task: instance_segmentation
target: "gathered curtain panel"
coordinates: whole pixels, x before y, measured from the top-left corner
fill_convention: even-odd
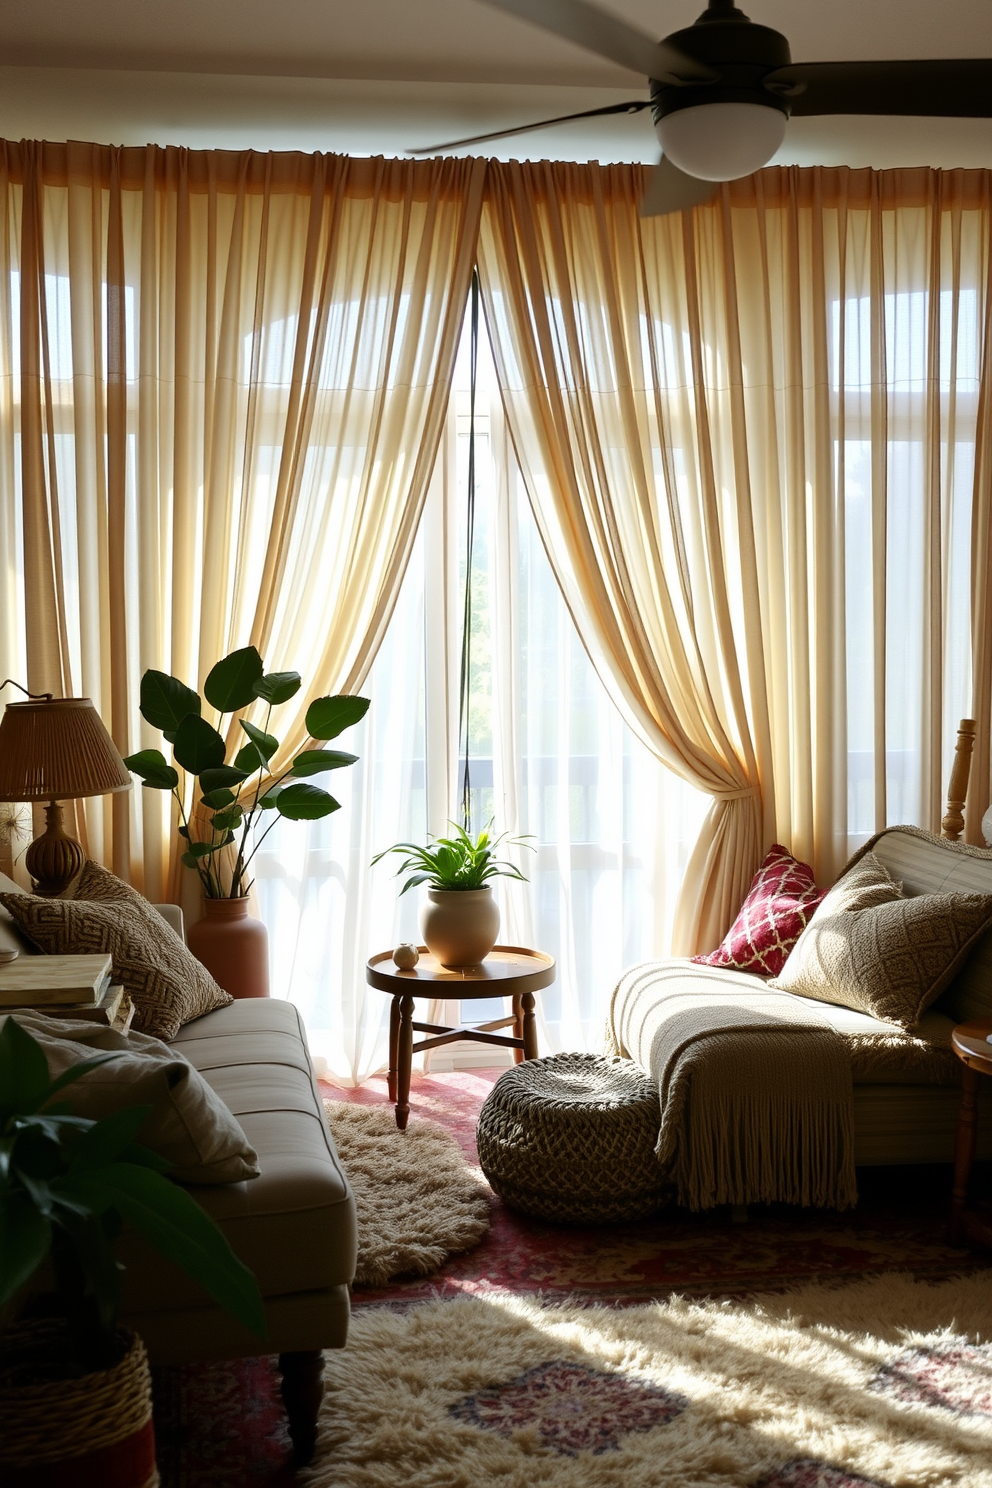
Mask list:
[[[939,828],[942,790],[958,717],[976,710],[980,742],[968,822],[971,841],[988,798],[992,644],[989,591],[992,407],[989,171],[776,169],[724,186],[712,204],[680,215],[640,219],[644,169],[541,162],[490,167],[478,254],[487,319],[511,436],[544,543],[579,632],[617,706],[661,761],[714,800],[683,877],[672,948],[686,954],[716,946],[742,900],[763,848],[781,839],[830,883],[855,843],[893,819]]]
[[[138,715],[138,683],[147,667],[161,668],[198,687],[213,663],[235,647],[256,644],[269,670],[299,669],[305,686],[276,716],[283,759],[305,742],[305,705],[315,695],[359,690],[382,639],[411,552],[441,433],[475,252],[485,163],[469,160],[401,162],[324,155],[239,153],[24,143],[0,145],[0,566],[21,583],[5,600],[0,667],[32,689],[92,696],[122,752],[162,743]],[[84,804],[77,827],[87,849],[155,898],[176,898],[182,878],[168,796],[143,791]]]
[[[640,220],[644,168],[445,160],[417,162],[25,143],[0,145],[0,569],[5,576],[0,668],[38,690],[91,695],[123,751],[159,743],[137,714],[138,679],[151,666],[199,684],[219,655],[252,641],[270,669],[298,668],[305,688],[277,717],[285,753],[302,744],[310,696],[360,688],[392,615],[438,448],[472,265],[477,257],[508,430],[554,573],[585,646],[621,712],[663,763],[712,797],[713,806],[687,868],[675,920],[675,950],[714,946],[739,905],[764,846],[783,839],[828,882],[853,846],[891,819],[936,826],[957,717],[974,712],[980,724],[969,835],[988,799],[992,658],[992,298],[989,242],[991,173],[777,168],[723,187],[712,203],[685,214]],[[180,873],[167,799],[146,791],[80,804],[79,832],[89,850],[154,897],[176,897]]]

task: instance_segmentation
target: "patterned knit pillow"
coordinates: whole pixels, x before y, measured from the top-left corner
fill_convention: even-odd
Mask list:
[[[992,896],[975,893],[934,893],[907,897],[876,855],[868,851],[845,872],[825,897],[772,986],[798,995],[854,1009],[906,1029],[912,1029],[962,963],[974,942],[992,923]]]
[[[753,879],[736,921],[716,951],[691,958],[697,963],[716,967],[741,970],[765,977],[775,976],[781,971],[786,959],[826,892],[818,889],[809,866],[797,860],[781,844],[774,844]]]
[[[81,954],[103,952],[111,954],[113,979],[123,984],[135,1005],[134,1029],[167,1040],[173,1038],[183,1024],[205,1013],[227,1005],[233,1000],[217,983],[152,906],[138,892],[93,861],[86,862],[72,900],[0,892],[0,901],[31,940],[47,954]]]

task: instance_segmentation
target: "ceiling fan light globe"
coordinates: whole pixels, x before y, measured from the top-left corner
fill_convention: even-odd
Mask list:
[[[767,164],[784,142],[788,116],[777,107],[742,102],[704,104],[678,109],[657,120],[656,129],[664,154],[679,169],[696,178],[711,181],[733,180],[749,174]]]

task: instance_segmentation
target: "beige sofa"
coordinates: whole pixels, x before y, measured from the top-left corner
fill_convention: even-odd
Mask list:
[[[892,1026],[846,1008],[822,1002],[811,1003],[818,1013],[841,1033],[850,1035],[855,1131],[854,1161],[860,1166],[952,1162],[961,1088],[961,1068],[949,1044],[954,1025],[977,1018],[992,1019],[992,931],[976,943],[962,969],[921,1021],[915,1038],[904,1037]],[[992,852],[950,842],[896,826],[881,834],[872,849],[908,895],[954,891],[992,894]],[[651,1071],[652,1001],[650,978],[642,978],[631,995],[616,997],[611,1008],[609,1032],[617,1050]],[[748,974],[704,967],[687,961],[681,964],[685,987],[761,988],[761,980]],[[981,1096],[977,1157],[992,1157],[992,1082],[985,1081]],[[878,1043],[890,1046],[881,1058]]]
[[[331,1138],[313,1073],[300,1015],[293,1004],[269,998],[238,1001],[185,1025],[173,1041],[232,1110],[259,1156],[260,1176],[250,1181],[216,1186],[191,1185],[189,1191],[218,1222],[236,1253],[256,1275],[265,1303],[269,1337],[265,1345],[222,1310],[183,1273],[156,1254],[132,1232],[124,1235],[118,1250],[124,1265],[122,1316],[144,1339],[152,1364],[169,1364],[278,1353],[290,1431],[298,1459],[308,1461],[314,1445],[323,1374],[322,1350],[345,1345],[350,1317],[349,1289],[356,1267],[356,1223],[354,1198]],[[16,937],[26,955],[34,952],[2,910],[4,938]],[[181,935],[182,913],[176,906],[157,906]],[[0,874],[0,888],[19,889]]]

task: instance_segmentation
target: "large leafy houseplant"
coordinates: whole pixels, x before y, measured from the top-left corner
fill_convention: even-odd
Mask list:
[[[272,708],[290,700],[300,690],[301,678],[295,671],[265,673],[262,658],[254,646],[234,651],[211,668],[204,683],[204,700],[216,713],[215,724],[205,719],[200,695],[175,677],[153,669],[142,675],[139,710],[147,723],[161,730],[181,771],[197,780],[200,810],[190,810],[187,785],[159,749],[145,749],[129,756],[124,762],[149,788],[172,791],[178,805],[179,832],[186,844],[182,862],[197,872],[207,898],[239,898],[248,893],[250,861],[277,819],[318,820],[339,809],[339,803],[324,789],[311,783],[311,777],[356,763],[357,755],[325,748],[303,748],[276,777],[265,783],[280,742],[269,730]],[[364,717],[370,701],[357,695],[316,697],[308,706],[305,723],[310,739],[327,742]],[[241,744],[229,762],[227,744],[221,730],[226,717],[237,715],[261,701],[267,706],[262,726],[240,716]],[[267,812],[272,818],[265,830],[255,836],[256,823]]]
[[[263,1305],[254,1275],[237,1259],[217,1225],[186,1191],[164,1176],[170,1164],[134,1140],[151,1107],[134,1106],[97,1121],[72,1115],[54,1099],[60,1092],[91,1069],[117,1057],[112,1052],[86,1059],[52,1081],[41,1045],[10,1016],[0,1030],[0,1307],[6,1315],[45,1261],[50,1260],[54,1291],[30,1297],[32,1313],[65,1321],[72,1356],[62,1361],[67,1373],[88,1373],[114,1366],[121,1353],[118,1319],[121,1269],[114,1256],[115,1243],[125,1223],[134,1227],[152,1247],[196,1279],[217,1302],[263,1339],[266,1333]]]

